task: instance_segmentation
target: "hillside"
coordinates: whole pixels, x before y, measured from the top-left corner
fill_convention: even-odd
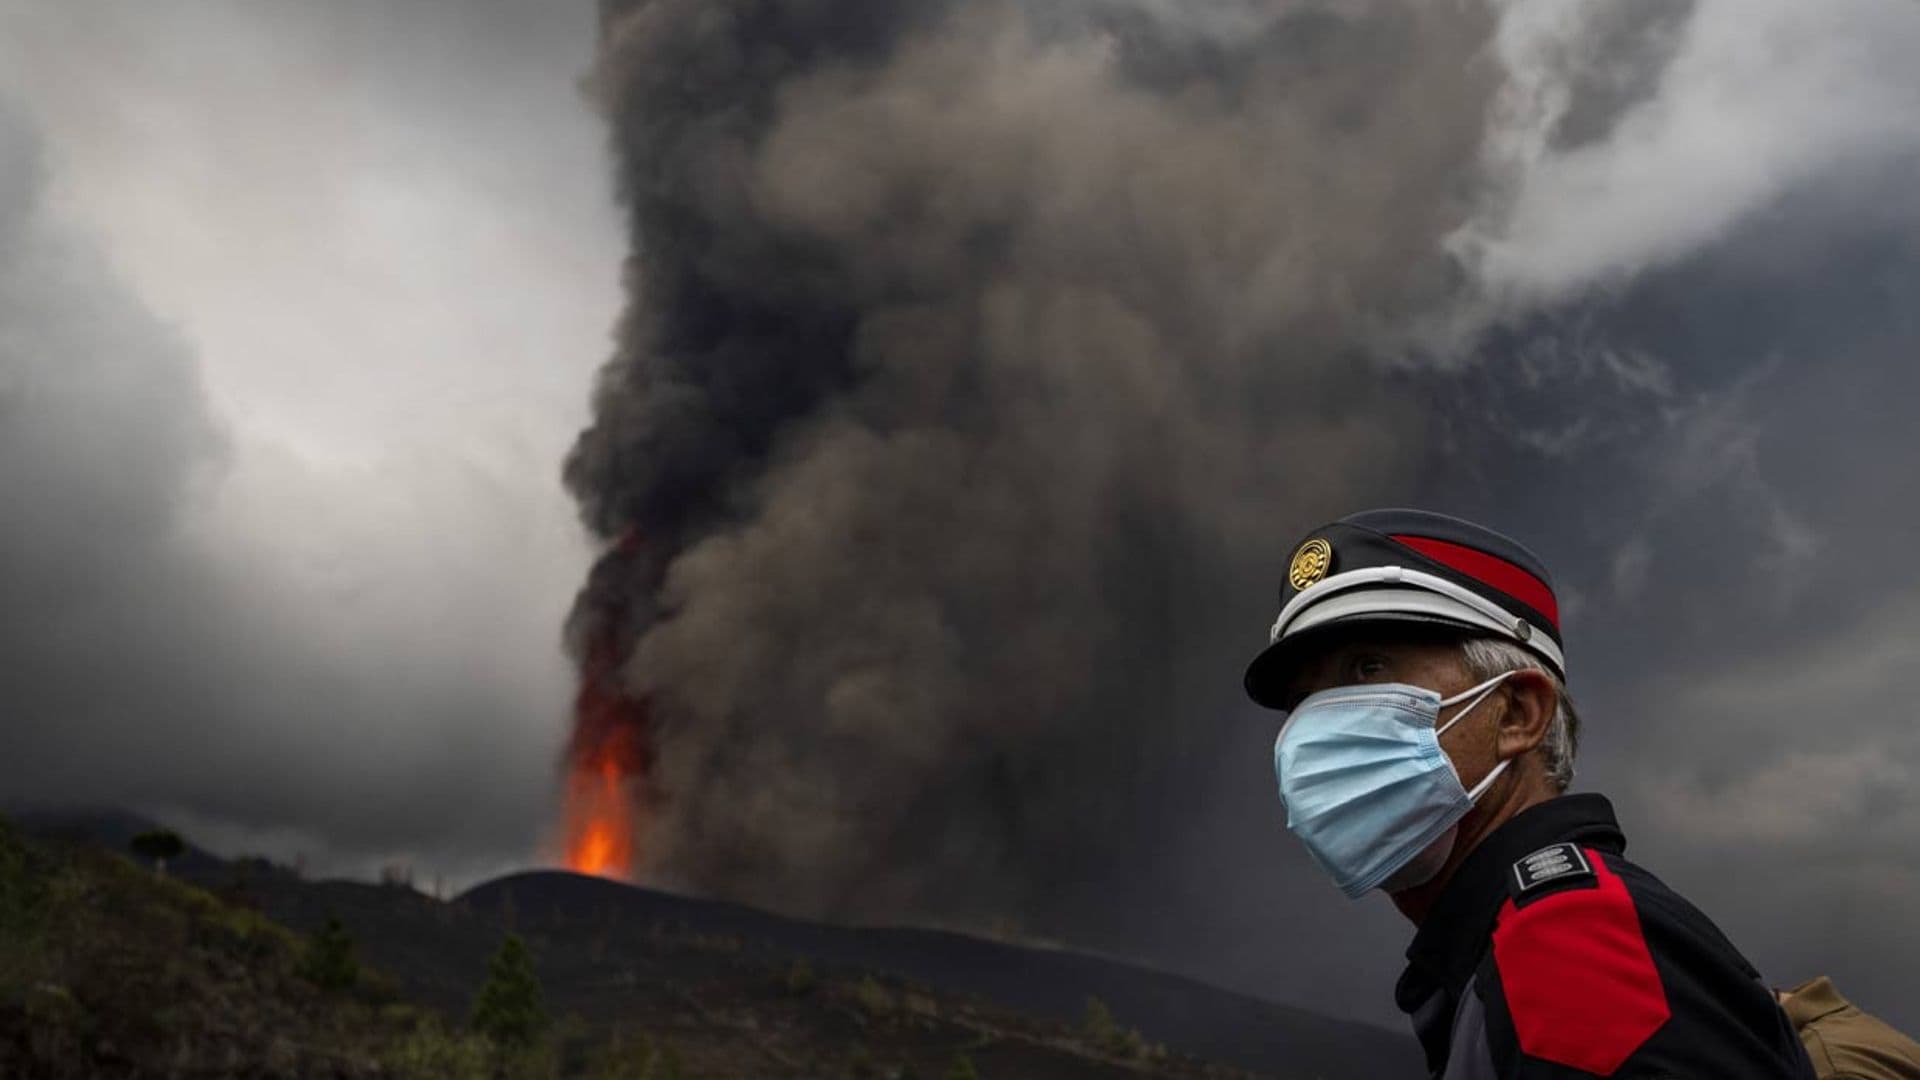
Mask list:
[[[1137,1026],[1145,1037],[1195,1057],[1280,1077],[1376,1077],[1421,1074],[1421,1061],[1410,1037],[1275,1004],[1141,967],[1081,953],[1016,946],[948,932],[898,928],[850,928],[791,920],[739,905],[694,899],[566,873],[540,872],[512,876],[474,888],[457,902],[500,919],[549,944],[545,969],[556,987],[594,986],[644,977],[645,968],[632,964],[675,942],[706,942],[740,950],[745,964],[769,964],[782,955],[802,956],[823,969],[878,972],[1049,1020],[1072,1024],[1084,1016],[1089,999],[1098,1000],[1127,1025]]]
[[[370,973],[339,992],[325,991],[301,974],[305,952],[295,935],[249,908],[225,903],[200,889],[97,849],[26,841],[0,821],[0,1077],[125,1078],[184,1075],[352,1078],[446,1076],[459,1067],[462,1039],[447,1036],[432,1015],[400,1002],[389,983]]]
[[[0,1055],[50,1052],[85,1069],[18,1072],[0,1056],[0,1075],[167,1075],[156,1063],[182,1060],[211,1075],[465,1076],[486,1048],[460,1032],[491,957],[511,929],[528,941],[552,1020],[538,1054],[517,1061],[518,1076],[944,1077],[965,1065],[984,1077],[1372,1077],[1419,1074],[1410,1040],[1097,957],[1023,948],[935,931],[833,927],[784,919],[764,912],[561,873],[516,874],[444,903],[402,886],[311,881],[259,859],[226,861],[189,849],[161,879],[114,853],[146,824],[125,814],[29,816],[27,827],[61,842],[8,848],[40,915],[5,923],[7,968],[0,982]],[[314,933],[332,915],[344,924],[373,973],[351,994],[322,994],[299,974],[302,934]],[[51,1049],[34,1044],[48,1014],[64,1041]],[[45,943],[75,944],[50,967]],[[46,898],[73,893],[85,902],[48,906]],[[13,962],[20,949],[42,953],[31,965]]]

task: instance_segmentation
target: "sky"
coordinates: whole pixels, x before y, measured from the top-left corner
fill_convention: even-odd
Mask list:
[[[8,200],[6,377],[16,417],[7,434],[7,584],[36,598],[9,604],[9,713],[20,719],[8,781],[38,796],[123,800],[181,820],[214,844],[256,846],[353,873],[392,859],[464,878],[526,860],[546,839],[571,680],[557,631],[589,550],[556,475],[616,314],[621,249],[599,121],[576,85],[595,38],[589,9],[537,15],[519,5],[197,3],[162,9],[132,3],[0,7],[0,110]]]
[[[1616,800],[1634,857],[1705,909],[1776,984],[1827,973],[1863,1007],[1920,1030],[1907,976],[1920,962],[1920,744],[1904,679],[1920,641],[1920,594],[1903,568],[1915,545],[1920,262],[1920,9],[1906,0],[1460,3],[1416,15],[1390,5],[1090,0],[1051,6],[910,4],[853,32],[809,6],[775,29],[661,0],[602,53],[592,4],[0,1],[0,492],[14,509],[0,538],[1,784],[15,798],[131,804],[209,844],[361,875],[390,860],[463,881],[549,858],[572,680],[560,630],[602,539],[640,521],[669,539],[629,586],[669,612],[639,628],[626,678],[661,703],[659,882],[833,917],[1007,924],[1341,1014],[1398,1024],[1389,993],[1408,929],[1381,898],[1345,903],[1278,827],[1268,715],[1236,698],[1239,666],[1261,645],[1286,554],[1313,525],[1363,505],[1415,504],[1480,519],[1529,543],[1557,574],[1585,734],[1576,786]],[[703,353],[709,309],[759,317]]]

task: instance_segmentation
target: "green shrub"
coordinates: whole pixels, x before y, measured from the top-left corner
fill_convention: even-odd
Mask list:
[[[1120,1024],[1108,1006],[1096,997],[1089,997],[1083,1029],[1084,1036],[1094,1047],[1115,1055],[1138,1060],[1158,1060],[1165,1057],[1165,1047],[1149,1042],[1137,1029],[1127,1028]]]
[[[487,979],[476,996],[471,1017],[471,1028],[500,1048],[523,1049],[534,1044],[546,1026],[540,983],[534,970],[530,953],[520,935],[508,933],[490,964]]]
[[[9,996],[43,978],[46,961],[47,927],[50,909],[44,859],[21,840],[4,821],[0,821],[0,992]]]
[[[483,1037],[446,1031],[437,1019],[429,1017],[418,1024],[408,1036],[398,1042],[385,1056],[384,1065],[399,1080],[439,1080],[451,1077],[483,1077],[490,1071],[490,1046]]]
[[[883,1017],[889,1015],[895,1008],[894,996],[871,975],[863,977],[856,989],[855,995],[858,1002],[866,1012],[875,1017]]]
[[[1164,1048],[1150,1042],[1136,1029],[1128,1028],[1122,1032],[1113,1048],[1123,1056],[1138,1060],[1156,1060],[1164,1056]]]
[[[1120,1027],[1109,1007],[1098,997],[1089,997],[1087,1001],[1083,1031],[1088,1040],[1095,1045],[1102,1048],[1111,1047],[1120,1036]]]
[[[322,928],[314,933],[307,943],[299,970],[302,976],[324,991],[339,993],[352,990],[360,979],[360,969],[351,935],[338,917],[330,915]]]

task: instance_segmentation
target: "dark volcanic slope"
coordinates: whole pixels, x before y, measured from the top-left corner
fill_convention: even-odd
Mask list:
[[[567,873],[535,872],[510,876],[472,889],[455,903],[500,918],[543,940],[591,939],[602,964],[616,964],[623,938],[671,936],[733,942],[805,956],[824,966],[888,973],[949,992],[974,995],[1019,1012],[1075,1022],[1083,1015],[1090,996],[1105,1002],[1122,1023],[1184,1054],[1274,1075],[1375,1078],[1421,1075],[1419,1053],[1410,1038],[1367,1025],[1341,1021],[1234,993],[1179,977],[1085,954],[1014,946],[941,931],[838,927],[792,920],[740,905],[688,898]],[[572,977],[593,978],[586,962]]]
[[[577,1016],[596,1032],[645,1033],[679,1048],[689,1077],[842,1075],[912,1065],[917,1075],[942,1075],[957,1051],[993,1077],[1224,1076],[1211,1062],[1288,1080],[1417,1076],[1422,1072],[1416,1047],[1400,1033],[1335,1020],[1100,957],[998,943],[941,931],[839,927],[796,921],[740,905],[684,897],[556,871],[520,874],[483,885],[448,903],[404,887],[308,880],[262,859],[223,860],[193,849],[168,871],[305,934],[337,915],[351,932],[363,958],[390,976],[408,997],[461,1021],[505,930],[517,930],[530,942],[553,1016]],[[128,839],[151,823],[119,812],[27,812],[16,817],[27,832],[124,850]],[[1090,997],[1104,1002],[1121,1026],[1173,1051],[1171,1057],[1090,1036],[1082,1024]]]

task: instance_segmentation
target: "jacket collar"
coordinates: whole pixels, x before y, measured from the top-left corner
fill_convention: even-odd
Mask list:
[[[1841,995],[1826,976],[1820,976],[1792,990],[1782,1004],[1785,1012],[1796,1028],[1801,1028],[1821,1018],[1849,1007],[1850,1003]]]
[[[1625,842],[1609,799],[1597,793],[1560,796],[1526,809],[1490,833],[1458,867],[1407,949],[1408,966],[1396,986],[1396,1002],[1403,1011],[1414,1014],[1435,990],[1445,989],[1452,1000],[1473,975],[1488,945],[1495,917],[1508,894],[1506,881],[1509,867],[1523,856],[1555,842],[1574,842],[1617,854],[1624,851]]]

